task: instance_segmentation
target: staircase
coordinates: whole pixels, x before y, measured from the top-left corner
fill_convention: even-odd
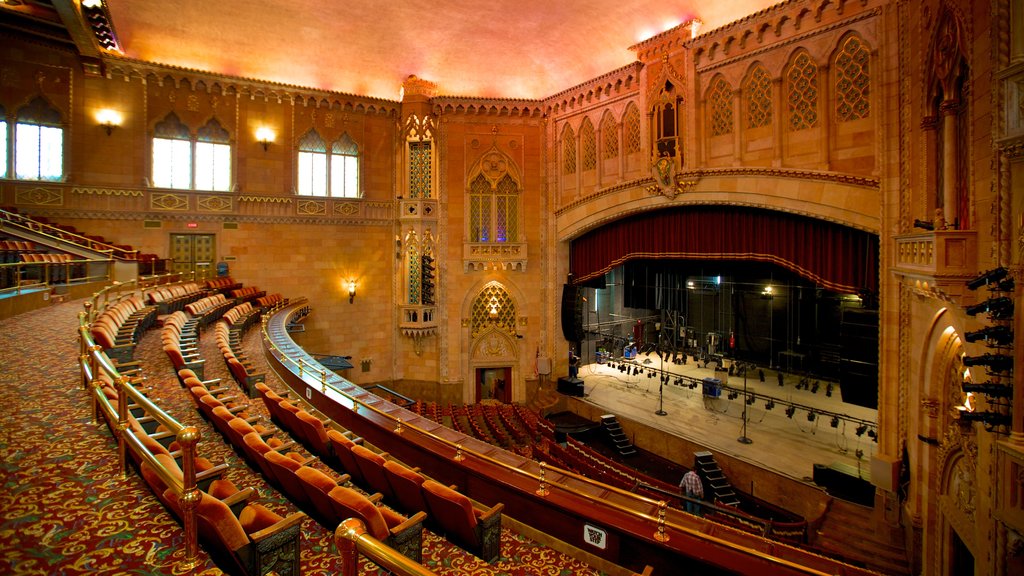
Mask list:
[[[601,417],[601,423],[620,456],[629,456],[637,453],[634,447],[623,431],[614,414],[606,414]]]
[[[827,555],[886,574],[903,576],[911,574],[904,543],[901,539],[894,541],[879,534],[875,525],[872,508],[835,498],[814,537],[813,545],[816,549]]]
[[[705,498],[723,505],[736,506],[740,503],[731,484],[725,476],[715,460],[711,452],[703,451],[695,453],[695,469],[704,482],[705,486],[711,488],[711,494],[705,494]]]

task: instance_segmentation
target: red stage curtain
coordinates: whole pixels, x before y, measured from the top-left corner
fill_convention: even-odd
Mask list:
[[[776,211],[728,206],[701,206],[655,211],[628,217],[601,227],[571,242],[571,270],[575,283],[587,282],[632,259],[684,259],[758,261],[775,263],[827,289],[843,293],[878,292],[878,235],[821,220]]]

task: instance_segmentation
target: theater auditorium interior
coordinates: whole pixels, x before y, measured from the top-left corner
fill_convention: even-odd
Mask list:
[[[0,367],[7,389],[0,414],[3,485],[0,489],[0,572],[11,574],[143,573],[150,574],[652,575],[705,574],[1006,576],[1024,573],[1024,384],[1018,375],[1024,207],[1024,7],[1019,0],[592,0],[588,2],[221,2],[113,0],[0,0]]]

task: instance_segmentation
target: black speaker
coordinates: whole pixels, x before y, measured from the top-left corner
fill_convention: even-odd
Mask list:
[[[569,284],[563,284],[561,315],[561,325],[564,338],[570,342],[579,342],[583,340],[585,336],[583,326],[582,292],[580,287]]]

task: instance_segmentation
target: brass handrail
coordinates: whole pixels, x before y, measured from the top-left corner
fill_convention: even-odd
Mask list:
[[[0,210],[6,216],[3,221],[28,229],[33,233],[41,235],[56,241],[70,243],[85,249],[106,253],[111,257],[116,252],[122,254],[121,258],[130,260],[132,255],[137,256],[139,250],[127,250],[108,243],[92,240],[81,234],[66,231],[52,225],[40,222],[20,214]],[[75,238],[69,240],[63,235],[69,235]],[[49,233],[55,231],[57,233]]]
[[[341,522],[335,531],[334,540],[342,559],[341,576],[358,576],[358,555],[362,554],[379,566],[390,572],[399,576],[436,576],[435,572],[430,571],[367,533],[365,523],[357,518],[350,518]]]
[[[360,400],[337,388],[334,383],[339,381],[355,386],[346,379],[332,372],[331,379],[325,377],[319,382],[324,392],[329,384],[331,390],[351,402],[355,411],[362,406],[383,417],[403,426],[405,430],[411,430],[453,449],[453,458],[465,458],[467,453],[478,459],[488,462],[514,475],[524,476],[536,480],[542,488],[557,488],[598,505],[609,507],[623,513],[656,524],[652,538],[659,540],[663,536],[666,527],[738,552],[758,558],[763,561],[813,576],[829,576],[827,573],[705,533],[700,530],[687,527],[667,521],[664,514],[665,503],[590,479],[584,476],[540,462],[540,476],[480,453],[467,449],[460,445],[407,422],[403,422],[371,404]],[[645,505],[656,507],[659,511],[657,517],[607,499],[595,499],[592,495],[565,484],[547,482],[544,473],[544,468],[553,468],[564,476],[607,492],[612,492]],[[268,327],[271,318],[283,310],[284,305],[273,309],[263,317],[262,332],[264,343],[275,352],[274,356],[285,365],[284,359],[297,366],[311,363],[302,358],[292,360],[272,339]],[[300,304],[305,305],[306,299],[288,303],[288,308],[297,309]],[[825,557],[806,550],[794,548],[802,553],[831,561]],[[763,537],[723,525],[722,526],[751,537]],[[298,376],[305,384],[310,384],[300,370]],[[765,538],[773,545],[782,544]],[[321,366],[320,374],[328,372]],[[548,490],[543,490],[545,496]]]
[[[124,480],[127,476],[127,453],[129,449],[149,464],[165,484],[174,490],[180,500],[185,537],[185,557],[182,564],[183,569],[190,570],[201,563],[198,551],[198,533],[195,510],[202,496],[196,482],[196,447],[202,436],[196,427],[182,425],[134,387],[124,375],[120,374],[99,345],[95,344],[89,331],[89,311],[81,311],[79,315],[79,328],[80,350],[79,361],[82,378],[82,385],[87,387],[93,400],[93,420],[97,424],[101,411],[108,423],[116,420],[115,433],[118,443],[119,477]],[[182,453],[182,479],[172,476],[134,434],[129,432],[130,423],[129,399],[176,437]],[[100,373],[107,376],[115,387],[118,395],[118,406],[114,407],[102,390],[103,382]],[[91,302],[86,301],[86,308],[91,308]]]

